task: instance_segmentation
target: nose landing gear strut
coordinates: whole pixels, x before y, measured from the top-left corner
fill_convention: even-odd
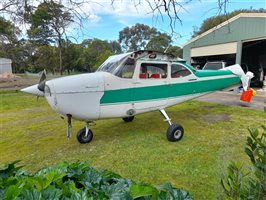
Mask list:
[[[93,138],[93,133],[89,128],[89,123],[91,122],[86,122],[86,126],[78,131],[77,135],[77,139],[80,143],[84,144],[85,143],[89,143]],[[71,137],[72,131],[72,115],[68,114],[67,115],[67,120],[68,124],[67,129],[67,133],[68,141]]]

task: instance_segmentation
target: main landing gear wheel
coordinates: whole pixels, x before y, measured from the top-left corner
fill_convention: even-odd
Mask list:
[[[171,120],[167,114],[164,109],[160,109],[161,114],[162,114],[165,119],[166,123],[167,121],[169,125],[169,127],[166,133],[166,138],[167,136],[168,141],[175,142],[181,140],[184,134],[184,130],[182,126],[178,124],[172,124]]]
[[[132,117],[128,117],[122,118],[124,122],[132,122],[134,118],[134,116],[130,116]]]
[[[82,142],[82,144],[91,142],[91,141],[93,138],[93,132],[89,129],[88,128],[88,132],[86,136],[86,127],[85,127],[81,129],[80,129],[77,134],[77,139],[81,144]]]
[[[173,124],[171,125],[170,125],[168,129],[166,134],[168,141],[175,142],[181,140],[184,134],[184,130],[182,126],[178,124]]]

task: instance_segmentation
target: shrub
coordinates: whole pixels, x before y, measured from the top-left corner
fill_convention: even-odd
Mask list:
[[[242,166],[234,162],[229,165],[228,169],[228,173],[226,178],[222,179],[221,183],[226,195],[230,199],[245,199],[266,200],[266,127],[262,126],[262,130],[264,130],[260,133],[259,129],[249,129],[250,136],[247,137],[247,141],[245,149],[245,153],[248,155],[252,165],[249,170],[245,172]]]
[[[21,170],[21,167],[16,167],[17,162],[13,162],[0,170],[0,199],[6,199],[10,200],[15,199],[40,200],[45,199],[62,200],[84,200],[88,199],[92,200],[111,199],[119,199],[127,200],[136,199],[140,200],[159,199],[167,199],[190,200],[192,199],[186,191],[174,188],[170,183],[155,187],[147,184],[140,184],[130,180],[123,178],[119,175],[107,170],[99,171],[84,162],[77,162],[72,164],[66,163],[62,163],[54,166],[41,169],[34,174],[29,173]]]

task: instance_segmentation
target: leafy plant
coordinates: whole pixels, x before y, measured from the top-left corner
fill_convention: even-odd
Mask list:
[[[129,200],[136,199],[140,200],[159,199],[169,199],[190,200],[192,199],[187,192],[173,187],[170,183],[155,187],[150,185],[136,183],[136,182],[123,178],[119,175],[107,170],[102,170],[100,171],[90,166],[85,162],[78,162],[70,164],[65,162],[54,166],[41,169],[33,175],[21,170],[21,167],[16,167],[17,161],[8,165],[0,170],[0,199],[13,200],[13,199],[42,200],[46,199],[61,200],[84,200],[88,199],[92,200],[111,199],[122,199]]]
[[[264,132],[260,133],[259,129],[249,129],[250,136],[247,139],[245,150],[246,154],[249,156],[252,166],[248,172],[244,172],[244,170],[242,166],[233,162],[229,165],[228,170],[228,174],[225,179],[221,179],[221,183],[226,195],[230,199],[247,199],[266,200],[266,127],[262,126],[263,131]]]

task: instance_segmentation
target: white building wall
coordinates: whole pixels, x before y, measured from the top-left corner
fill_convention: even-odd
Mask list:
[[[11,67],[12,62],[11,59],[4,58],[0,58],[0,74],[3,73],[12,73],[12,65]]]

